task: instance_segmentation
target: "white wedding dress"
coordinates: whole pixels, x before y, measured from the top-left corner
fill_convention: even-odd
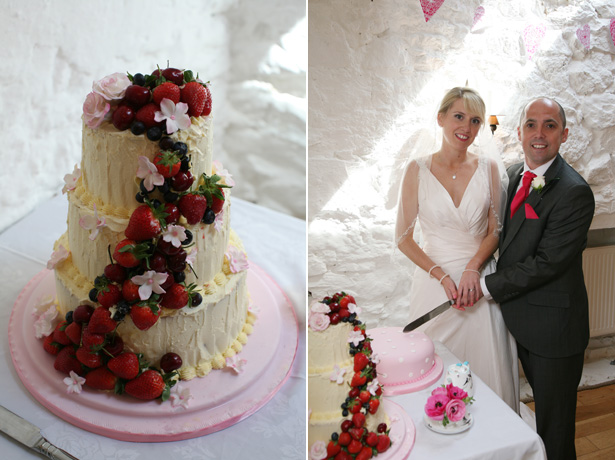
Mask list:
[[[459,206],[455,206],[449,193],[431,172],[428,164],[423,164],[418,171],[418,219],[422,234],[422,250],[458,284],[466,264],[475,254],[488,230],[488,215],[490,207],[489,188],[489,167],[486,159],[481,159],[478,166],[467,187]],[[516,342],[505,326],[499,305],[482,297],[474,306],[462,311],[452,308],[419,328],[434,340],[441,342],[461,360],[469,362],[473,374],[477,375],[516,412],[519,413],[519,381]],[[413,277],[410,298],[410,322],[447,300],[445,291],[436,279],[430,277],[427,272],[417,267]],[[495,260],[491,259],[483,269],[482,276],[495,271]]]

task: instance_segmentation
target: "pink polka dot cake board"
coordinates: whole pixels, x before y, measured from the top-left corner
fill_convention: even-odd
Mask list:
[[[428,387],[439,380],[443,372],[443,361],[434,351],[434,346],[432,340],[422,332],[416,332],[404,333],[402,327],[383,327],[367,330],[367,335],[372,338],[372,350],[381,358],[377,368],[379,382],[384,384],[384,396],[393,396],[415,392]]]
[[[63,379],[67,376],[53,369],[54,357],[43,350],[42,341],[34,336],[32,311],[41,298],[50,295],[55,296],[55,282],[53,271],[43,270],[32,279],[21,292],[14,305],[9,322],[9,345],[14,366],[20,379],[29,392],[44,406],[57,416],[76,426],[100,435],[124,441],[141,442],[164,442],[194,438],[230,427],[254,413],[268,402],[288,379],[298,346],[298,323],[292,304],[282,290],[261,268],[251,262],[247,280],[252,304],[259,309],[253,332],[238,357],[248,360],[240,374],[231,369],[213,370],[205,377],[177,383],[181,389],[189,388],[192,395],[188,408],[173,407],[170,401],[140,401],[128,396],[93,390],[84,386],[81,394],[67,394]]]

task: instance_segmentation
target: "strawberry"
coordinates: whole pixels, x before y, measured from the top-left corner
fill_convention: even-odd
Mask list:
[[[169,82],[165,82],[158,86],[154,89],[152,94],[153,100],[156,104],[160,105],[161,101],[165,98],[171,100],[176,105],[180,100],[180,88],[175,83]]]
[[[364,426],[366,418],[364,414],[360,413],[357,413],[352,416],[352,421],[353,425],[357,428],[360,428]]]
[[[159,309],[156,305],[150,306],[146,304],[140,303],[132,306],[130,312],[130,316],[134,324],[138,329],[142,330],[146,330],[153,326],[157,321],[159,317],[160,313]]]
[[[339,304],[340,308],[348,309],[348,304],[351,303],[350,300],[350,296],[345,296],[339,300]]]
[[[81,324],[74,321],[66,327],[65,332],[66,336],[68,337],[73,344],[79,345],[81,341],[81,336],[82,328]]]
[[[189,108],[187,113],[192,117],[198,117],[204,112],[207,96],[207,92],[204,86],[196,81],[191,81],[193,82],[186,83],[181,90],[181,101],[187,103]]]
[[[59,371],[69,375],[71,371],[74,371],[75,373],[80,375],[82,371],[81,363],[76,359],[75,352],[72,346],[65,346],[58,354],[54,362],[54,368]]]
[[[138,374],[140,370],[139,359],[135,353],[125,352],[115,357],[110,360],[107,365],[110,371],[114,373],[117,377],[129,380],[134,379]]]
[[[352,439],[350,434],[347,432],[343,432],[339,435],[338,442],[341,446],[346,446],[350,443]]]
[[[122,296],[127,302],[132,302],[140,300],[140,297],[138,291],[140,285],[137,285],[129,279],[123,282],[122,289]]]
[[[367,460],[372,458],[373,456],[373,452],[371,448],[366,446],[364,447],[363,447],[359,453],[355,458],[355,460]]]
[[[114,390],[117,382],[117,377],[110,371],[105,367],[100,367],[87,373],[85,377],[86,379],[86,385],[92,388],[99,390]]]
[[[181,165],[181,161],[179,157],[175,151],[167,150],[162,150],[155,155],[153,162],[156,167],[158,171],[163,177],[168,178],[174,177],[180,170]]]
[[[186,289],[182,284],[174,283],[166,292],[166,293],[162,295],[160,303],[163,307],[171,309],[180,309],[187,305],[189,300],[189,295]]]
[[[136,112],[135,119],[145,124],[146,128],[148,128],[161,125],[161,122],[155,121],[155,112],[160,110],[159,106],[154,103],[148,103],[142,107]]]
[[[108,283],[108,284],[100,289],[97,296],[97,301],[105,308],[110,308],[118,302],[122,297],[120,288],[117,285]]]
[[[335,456],[335,460],[353,460],[353,456],[347,452],[343,450],[342,450]]]
[[[164,218],[166,215],[163,210],[162,206],[158,208],[154,208],[148,204],[143,204],[136,208],[131,215],[125,233],[126,238],[136,241],[150,240],[154,238],[161,232],[162,228],[165,224]]]
[[[51,334],[45,338],[43,343],[43,347],[45,351],[53,355],[57,355],[63,347],[62,345],[56,342],[54,342],[53,338],[53,334]]]
[[[337,313],[341,319],[347,317],[348,317],[351,315],[348,309],[340,309]]]
[[[149,248],[146,243],[141,243],[139,244],[133,240],[129,239],[124,239],[116,245],[113,255],[113,259],[120,265],[127,268],[137,267],[140,263],[141,259],[147,258]]]
[[[365,441],[367,445],[371,447],[375,447],[377,445],[378,441],[378,434],[374,432],[369,432],[367,436]]]
[[[371,397],[371,393],[369,391],[365,390],[364,390],[360,392],[359,398],[362,403],[366,403],[366,402],[370,401]]]
[[[69,338],[66,334],[65,330],[67,326],[67,321],[62,321],[57,324],[52,335],[53,335],[53,340],[58,343],[62,345],[67,345],[71,344],[71,340]]]
[[[88,326],[88,331],[95,334],[105,334],[110,332],[114,330],[117,325],[117,322],[111,318],[111,314],[109,310],[103,307],[99,307],[94,310]]]
[[[355,372],[351,381],[351,386],[354,387],[359,387],[365,384],[367,379],[366,374],[365,376],[363,372]]]
[[[205,102],[203,110],[200,115],[203,116],[209,116],[212,110],[212,98],[211,93],[208,87],[204,85],[205,93]]]
[[[181,213],[187,220],[188,224],[193,225],[198,224],[201,220],[207,208],[207,200],[203,195],[192,193],[188,193],[180,198],[178,202],[178,207]]]
[[[348,404],[348,408],[350,412],[350,413],[354,414],[358,413],[361,409],[362,405],[359,399],[357,398],[356,398]]]
[[[212,200],[211,209],[215,212],[213,213],[217,214],[222,210],[224,203],[225,199],[224,192],[223,190],[219,190],[222,196],[221,198],[216,195],[212,195]]]
[[[387,450],[390,446],[390,439],[388,435],[387,434],[383,434],[379,436],[378,442],[376,446],[377,453],[381,453]]]
[[[356,427],[349,429],[349,432],[352,438],[356,440],[360,441],[367,432],[367,428],[360,427],[362,428]]]
[[[380,404],[380,400],[376,398],[374,398],[369,401],[369,413],[371,414],[375,414],[377,411]]]
[[[90,351],[84,347],[79,347],[76,352],[76,358],[84,365],[92,369],[100,367],[102,364],[102,359],[98,353],[94,353]]]
[[[354,370],[355,372],[359,372],[363,370],[369,363],[370,361],[368,357],[368,356],[361,352],[354,354]]]
[[[93,350],[93,349],[101,346],[104,342],[105,338],[103,334],[94,333],[90,331],[88,326],[84,326],[82,333],[82,343],[83,347],[89,350]]]
[[[155,399],[162,395],[165,388],[165,383],[160,373],[154,370],[147,370],[136,378],[127,382],[125,386],[125,392],[130,395],[138,399],[149,400]]]
[[[363,446],[361,442],[357,440],[353,439],[348,446],[348,452],[351,454],[356,454],[360,452]]]
[[[335,455],[341,451],[341,445],[331,440],[327,446],[327,458],[335,457]]]

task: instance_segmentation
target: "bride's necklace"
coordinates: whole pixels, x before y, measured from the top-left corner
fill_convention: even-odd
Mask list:
[[[456,180],[459,168],[460,168],[461,164],[461,161],[457,166],[452,176],[452,179],[455,180]],[[449,172],[450,173],[451,168],[450,168],[446,165],[443,162],[443,164]]]

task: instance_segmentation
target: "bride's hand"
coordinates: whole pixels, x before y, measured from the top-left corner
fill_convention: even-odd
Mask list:
[[[459,284],[459,303],[463,306],[473,306],[482,295],[480,284],[480,274],[473,271],[463,271]]]
[[[455,301],[452,307],[462,311],[466,310],[459,304],[458,293],[457,287],[454,281],[448,276],[442,280],[441,284],[445,291],[448,298]]]

